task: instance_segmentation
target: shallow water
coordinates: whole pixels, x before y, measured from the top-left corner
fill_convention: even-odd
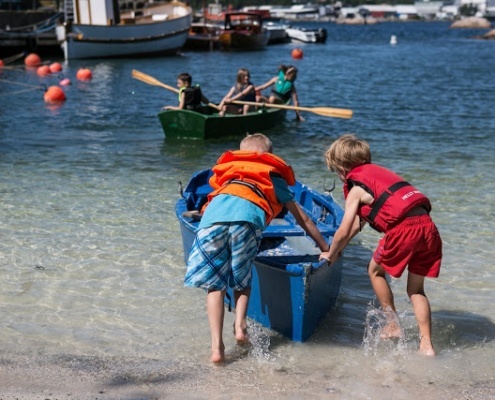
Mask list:
[[[290,60],[291,44],[274,46],[261,53],[186,53],[179,57],[115,61],[99,60],[64,63],[64,72],[74,83],[65,89],[68,100],[60,109],[45,106],[38,86],[56,84],[59,78],[40,78],[22,68],[0,71],[0,278],[0,394],[24,399],[50,393],[73,398],[172,398],[179,393],[185,398],[297,398],[374,399],[389,396],[399,399],[485,399],[495,397],[494,229],[495,186],[493,181],[495,133],[494,42],[471,40],[477,30],[450,30],[447,23],[395,23],[361,27],[328,26],[329,40],[325,45],[303,45],[304,60]],[[251,325],[252,349],[236,348],[230,329],[234,316],[226,314],[225,331],[228,361],[225,368],[212,368],[209,363],[209,334],[202,291],[182,287],[184,264],[178,224],[174,216],[178,180],[186,181],[195,170],[209,167],[225,149],[238,147],[239,138],[201,142],[172,142],[165,139],[156,115],[161,106],[177,102],[174,93],[131,79],[131,69],[138,69],[172,86],[178,73],[188,70],[213,102],[219,102],[234,80],[238,67],[248,67],[256,85],[270,79],[280,63],[295,63],[300,71],[297,84],[301,105],[352,108],[353,120],[329,119],[306,112],[304,124],[295,122],[290,112],[281,126],[270,132],[277,153],[291,163],[300,179],[318,191],[336,179],[325,168],[322,154],[331,141],[344,132],[354,132],[370,141],[375,162],[394,169],[426,193],[433,203],[433,216],[444,240],[444,261],[439,279],[427,281],[426,290],[432,304],[434,341],[438,357],[426,360],[416,354],[418,336],[412,308],[405,293],[405,278],[391,281],[406,338],[398,343],[376,341],[377,308],[365,269],[379,236],[367,227],[345,251],[343,283],[338,303],[307,343],[293,343],[255,325]],[[81,65],[93,69],[92,82],[76,82],[75,73]],[[31,85],[32,90],[20,94],[14,82]],[[341,188],[335,189],[334,198],[343,205]],[[390,35],[397,35],[398,45],[389,46]]]

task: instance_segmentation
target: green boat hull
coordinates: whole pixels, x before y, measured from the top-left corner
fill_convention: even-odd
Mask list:
[[[285,110],[274,108],[262,108],[257,111],[242,115],[227,114],[221,118],[215,109],[205,106],[196,111],[182,110],[171,110],[161,111],[158,115],[161,124],[166,137],[173,139],[209,139],[228,136],[242,135],[265,131],[274,127],[283,121]]]

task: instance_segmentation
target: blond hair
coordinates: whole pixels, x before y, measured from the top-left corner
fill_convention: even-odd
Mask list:
[[[371,154],[369,144],[365,141],[352,134],[344,134],[335,141],[332,144],[325,153],[327,167],[333,172],[340,171],[347,173],[357,166],[371,162]]]
[[[240,146],[240,150],[253,151],[260,153],[272,153],[273,147],[272,141],[268,137],[261,133],[256,133],[254,134],[249,134],[241,141]]]

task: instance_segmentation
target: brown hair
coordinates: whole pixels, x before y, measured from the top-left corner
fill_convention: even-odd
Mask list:
[[[371,154],[369,144],[365,141],[352,134],[344,134],[335,141],[332,144],[325,153],[327,167],[333,172],[340,171],[348,172],[357,166],[371,162]]]
[[[186,83],[188,83],[189,86],[191,86],[192,82],[192,76],[188,73],[181,73],[178,77],[177,79],[181,80]]]

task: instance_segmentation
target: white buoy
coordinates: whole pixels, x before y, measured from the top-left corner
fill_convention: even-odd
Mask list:
[[[392,35],[390,40],[390,44],[392,45],[396,45],[397,43],[397,39],[395,35]]]

